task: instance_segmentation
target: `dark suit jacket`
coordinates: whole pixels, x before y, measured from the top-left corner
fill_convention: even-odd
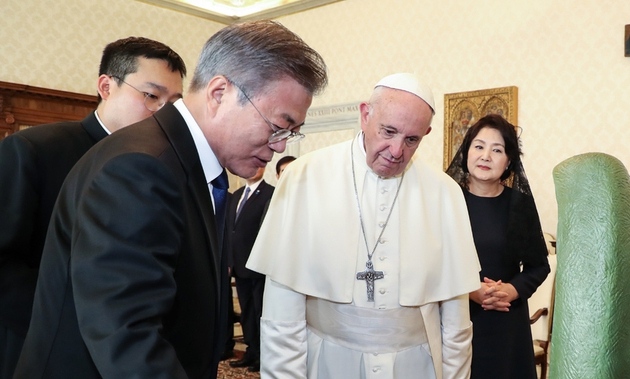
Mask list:
[[[271,198],[275,187],[268,184],[263,180],[256,189],[249,197],[237,220],[236,213],[238,203],[243,194],[245,187],[242,187],[235,191],[231,198],[228,210],[226,227],[228,231],[227,235],[228,239],[227,244],[233,276],[245,278],[263,278],[265,275],[244,268],[259,231],[265,212],[267,205]]]
[[[33,316],[16,372],[18,378],[152,378],[214,378],[222,343],[219,343],[220,295],[222,278],[216,228],[210,194],[194,142],[182,117],[172,104],[167,104],[154,116],[116,132],[89,151],[72,170],[64,183],[54,210],[44,249],[33,309]]]
[[[40,260],[51,213],[60,188],[68,172],[87,150],[107,135],[92,112],[81,122],[66,122],[37,126],[15,133],[0,141],[0,310],[0,324],[25,337],[28,328]]]

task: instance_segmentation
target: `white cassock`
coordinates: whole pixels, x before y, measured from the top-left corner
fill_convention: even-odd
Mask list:
[[[307,154],[289,165],[279,182],[246,267],[267,275],[261,324],[261,378],[349,378],[468,378],[470,374],[472,328],[468,308],[468,293],[479,288],[479,266],[462,190],[451,178],[416,159],[409,164],[403,176],[383,180],[367,167],[361,132],[355,139]],[[368,301],[366,280],[357,280],[357,273],[365,270],[368,253],[376,246],[372,259],[374,270],[383,272],[383,278],[374,281],[374,302]],[[353,182],[351,155],[352,148],[358,193],[368,248],[363,234]],[[402,185],[395,203],[396,191],[402,179]]]

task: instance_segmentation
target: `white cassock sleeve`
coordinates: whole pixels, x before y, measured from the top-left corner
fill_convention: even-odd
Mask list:
[[[440,310],[442,333],[442,345],[443,379],[469,379],[471,374],[472,350],[472,324],[469,313],[469,299],[468,294],[466,294],[441,302],[440,306]]]
[[[306,378],[307,368],[307,348],[306,313],[306,296],[276,282],[267,277],[265,285],[260,329],[261,347],[261,355],[260,359],[261,365],[261,379],[282,378]]]

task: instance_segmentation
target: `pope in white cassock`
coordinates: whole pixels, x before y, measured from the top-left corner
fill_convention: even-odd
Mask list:
[[[479,288],[479,267],[466,206],[461,189],[451,178],[413,157],[422,139],[431,129],[430,125],[435,108],[431,90],[411,74],[395,74],[383,78],[375,87],[369,102],[360,103],[361,132],[352,140],[307,154],[290,164],[279,182],[246,267],[267,275],[261,323],[261,378],[283,378],[351,379],[358,378],[468,378],[470,374],[472,328],[469,316],[468,293]]]

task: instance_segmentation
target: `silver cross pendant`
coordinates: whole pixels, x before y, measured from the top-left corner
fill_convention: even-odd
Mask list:
[[[374,302],[374,281],[380,279],[384,278],[384,274],[383,271],[374,271],[372,262],[369,259],[366,263],[366,271],[358,272],[356,275],[357,280],[365,280],[367,287],[367,296],[369,302]]]

